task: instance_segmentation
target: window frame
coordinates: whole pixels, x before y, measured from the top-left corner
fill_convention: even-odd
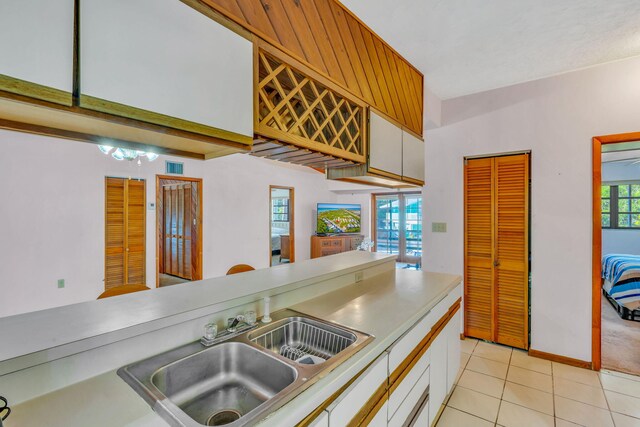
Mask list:
[[[633,200],[640,200],[640,196],[634,197],[632,191],[632,185],[640,185],[640,181],[621,181],[619,182],[601,182],[601,188],[607,185],[610,189],[609,197],[601,197],[601,205],[603,200],[609,200],[609,212],[603,212],[601,207],[601,223],[602,229],[629,230],[640,230],[640,226],[633,226],[632,218],[631,215],[640,215],[640,211],[634,212],[632,208],[633,204]],[[619,207],[619,200],[629,200],[629,211],[620,212]],[[629,215],[629,226],[620,226],[619,221],[620,215]],[[629,192],[628,196],[620,196],[619,191],[619,186],[629,186]],[[602,219],[604,215],[609,215],[610,218],[609,227],[602,225]]]
[[[290,198],[273,198],[272,201],[271,211],[272,217],[272,222],[290,222]],[[285,208],[283,212],[276,212],[276,208]],[[280,219],[276,220],[275,217],[277,215],[281,215],[284,219]],[[284,201],[285,203],[280,204],[279,201]]]

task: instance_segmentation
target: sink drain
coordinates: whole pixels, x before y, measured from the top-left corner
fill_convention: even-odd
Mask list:
[[[224,425],[229,424],[237,420],[242,416],[239,412],[234,410],[226,409],[227,410],[222,410],[215,413],[209,418],[206,425],[209,426],[220,426]]]

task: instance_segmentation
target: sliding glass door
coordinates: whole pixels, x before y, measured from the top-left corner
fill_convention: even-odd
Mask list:
[[[397,193],[395,194],[374,194],[375,220],[375,228],[374,251],[397,255],[399,262],[419,264],[422,254],[422,197],[420,193]]]

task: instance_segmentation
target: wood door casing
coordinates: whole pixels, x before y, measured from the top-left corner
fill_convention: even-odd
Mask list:
[[[528,348],[529,318],[528,308],[529,240],[529,154],[467,160],[465,166],[465,193],[464,197],[465,221],[465,270],[465,335],[488,340],[524,349]]]
[[[105,290],[120,286],[146,283],[146,220],[145,216],[146,206],[145,181],[107,177],[105,183]]]
[[[156,231],[157,235],[156,246],[156,286],[159,286],[159,274],[165,271],[166,256],[165,215],[164,190],[165,186],[190,184],[191,189],[190,193],[186,196],[190,201],[190,209],[187,215],[190,216],[190,228],[185,227],[190,239],[190,244],[186,251],[191,253],[184,258],[186,263],[190,258],[191,264],[186,268],[190,269],[190,280],[202,280],[202,194],[203,188],[202,179],[198,178],[180,177],[161,175],[156,175]]]
[[[187,279],[192,281],[192,235],[194,206],[192,192],[197,190],[195,183],[187,182],[164,185],[162,189],[163,199],[163,210],[164,260],[161,272]]]

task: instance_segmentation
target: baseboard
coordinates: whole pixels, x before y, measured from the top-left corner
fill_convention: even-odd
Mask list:
[[[540,351],[529,348],[528,352],[529,356],[535,357],[569,365],[581,368],[588,369],[592,369],[592,363],[590,362],[572,358],[568,357]]]
[[[465,333],[460,333],[460,339],[463,340],[466,338],[464,334]]]

